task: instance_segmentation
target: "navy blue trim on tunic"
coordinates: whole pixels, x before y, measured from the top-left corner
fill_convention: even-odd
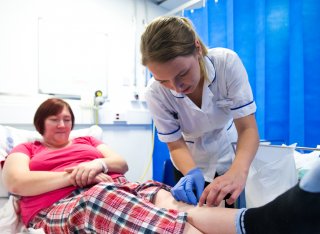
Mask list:
[[[234,122],[233,120],[230,125],[227,129],[227,131],[231,128]]]
[[[187,141],[187,140],[184,142],[194,144],[194,141]]]
[[[209,87],[213,84],[216,79],[216,72],[213,61],[207,56],[206,56],[212,64],[213,67],[215,72],[215,75],[212,81],[208,86]]]
[[[254,101],[254,100],[246,104],[239,107],[229,109],[232,110],[236,110],[244,107],[253,103]]]
[[[168,135],[173,134],[180,130],[180,125],[179,128],[176,130],[172,132],[168,133],[162,133],[158,132],[158,134],[163,135]]]

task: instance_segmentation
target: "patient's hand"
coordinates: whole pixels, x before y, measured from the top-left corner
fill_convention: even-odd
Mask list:
[[[69,173],[70,173],[70,177],[71,183],[75,186],[80,187],[84,187],[88,185],[95,184],[101,182],[111,182],[113,181],[111,177],[101,172],[101,163],[98,162],[93,160],[93,161],[81,163],[78,165],[74,167],[66,168],[65,171]]]
[[[99,173],[94,179],[93,185],[94,184],[96,184],[102,182],[113,182],[113,179],[111,178],[112,177],[104,173]]]

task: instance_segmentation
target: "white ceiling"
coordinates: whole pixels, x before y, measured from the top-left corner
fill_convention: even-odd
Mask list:
[[[205,5],[206,0],[148,0],[150,1],[157,5],[158,5],[168,10],[169,11],[175,12],[176,11],[180,11],[184,9],[192,9],[202,7],[204,3]]]

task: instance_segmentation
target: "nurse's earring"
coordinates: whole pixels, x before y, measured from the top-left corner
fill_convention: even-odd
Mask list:
[[[198,56],[199,58],[202,57],[202,50],[201,45],[199,39],[196,39],[195,42],[195,46],[197,50]]]

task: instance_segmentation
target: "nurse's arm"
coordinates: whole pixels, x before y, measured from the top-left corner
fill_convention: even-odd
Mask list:
[[[231,166],[227,172],[221,176],[214,179],[205,189],[200,198],[199,203],[199,207],[206,203],[207,206],[215,205],[216,206],[220,204],[220,203],[227,194],[232,195],[227,199],[227,203],[230,204],[234,203],[242,191],[245,185],[249,170],[250,165],[254,157],[258,147],[259,141],[258,133],[254,115],[250,115],[245,117],[234,120],[238,133],[238,139],[235,158]]]
[[[190,170],[196,167],[196,165],[192,158],[191,153],[188,148],[183,138],[180,138],[179,140],[172,142],[167,143],[171,156],[172,159],[177,168],[183,175],[187,174]]]
[[[238,138],[236,151],[236,155],[233,163],[230,169],[242,170],[247,173],[248,173],[250,165],[255,155],[258,148],[259,142],[259,138],[258,131],[256,123],[255,116],[253,114],[234,120],[235,124],[238,134]]]

